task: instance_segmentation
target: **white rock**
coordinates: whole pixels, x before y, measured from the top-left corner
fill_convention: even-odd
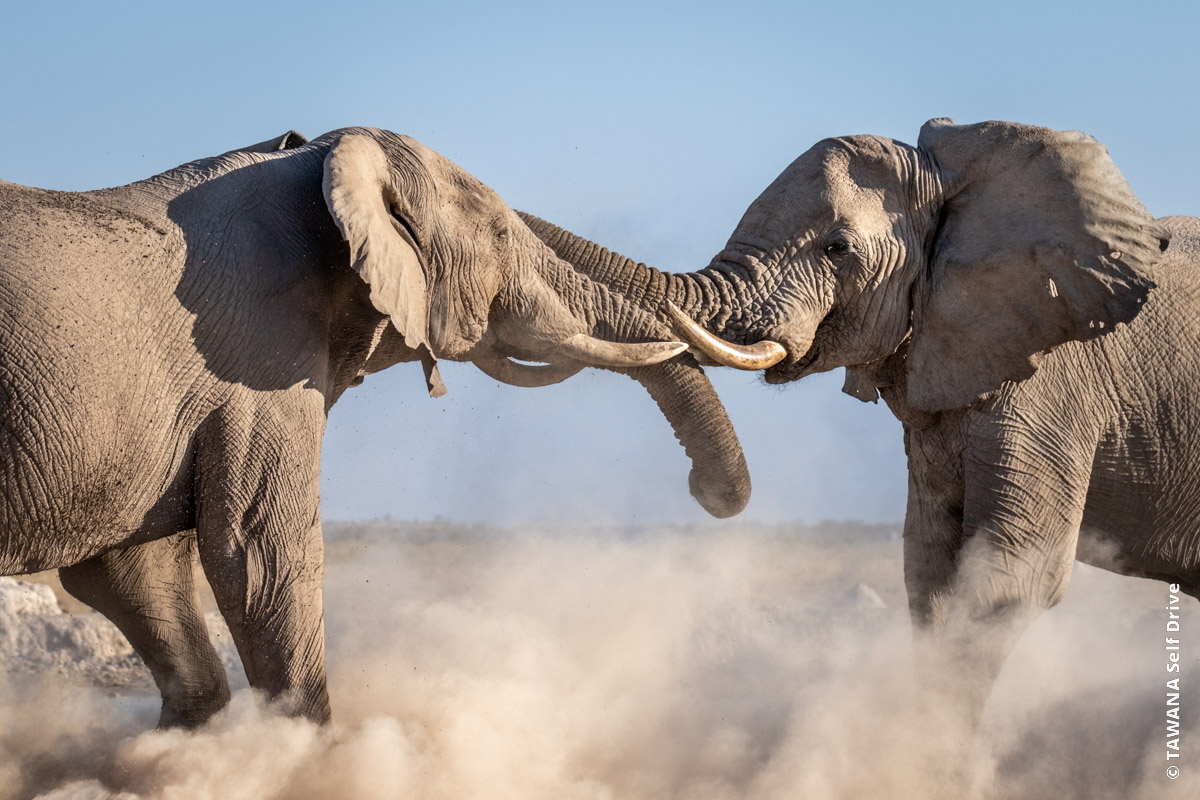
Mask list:
[[[865,583],[858,583],[845,592],[838,603],[840,607],[861,610],[878,609],[887,608],[886,604],[875,590]]]
[[[59,615],[63,613],[50,586],[28,582],[8,577],[0,577],[0,627],[20,617],[51,615]]]
[[[122,633],[100,613],[63,613],[50,587],[9,578],[0,578],[0,670],[15,674],[38,675],[54,673],[77,682],[101,686],[153,689],[152,677]],[[240,674],[240,663],[227,628],[219,614],[209,613],[206,620],[219,655],[236,683]]]

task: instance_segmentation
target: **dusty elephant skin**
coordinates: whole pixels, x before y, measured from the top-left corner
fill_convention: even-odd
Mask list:
[[[694,461],[692,492],[711,513],[725,517],[744,508],[751,488],[741,450],[723,408],[699,367],[658,321],[557,258],[491,190],[442,157],[409,138],[373,129],[344,129],[307,142],[296,133],[186,165],[129,186],[86,193],[54,192],[0,183],[0,575],[59,568],[66,589],[113,620],[149,666],[163,696],[161,724],[199,724],[227,702],[227,681],[206,630],[190,568],[196,550],[252,684],[315,720],[328,719],[321,589],[322,542],[318,508],[319,457],[326,415],[337,398],[366,375],[403,361],[422,361],[431,395],[441,393],[436,358],[474,361],[491,374],[525,386],[557,381],[590,364],[629,373],[653,395]],[[543,368],[520,364],[509,358],[548,362]]]
[[[793,381],[814,373],[846,366],[846,391],[866,402],[882,397],[904,426],[910,485],[905,528],[905,577],[922,670],[933,685],[950,673],[963,679],[932,686],[968,725],[976,721],[1011,645],[1034,617],[1062,598],[1076,559],[1124,574],[1160,579],[1200,596],[1200,404],[1194,384],[1200,372],[1200,219],[1177,217],[1152,220],[1100,145],[1084,134],[999,122],[960,126],[934,119],[923,127],[917,147],[869,135],[823,140],[790,165],[749,208],[724,248],[706,269],[690,274],[665,274],[614,255],[531,217],[530,226],[576,266],[666,320],[673,304],[701,350],[716,357],[731,345],[782,344],[765,376],[769,384]]]

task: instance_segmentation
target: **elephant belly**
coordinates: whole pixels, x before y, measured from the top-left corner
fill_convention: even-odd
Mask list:
[[[0,353],[0,574],[14,574],[72,565],[120,544],[147,540],[192,527],[192,461],[188,425],[180,418],[181,403],[168,400],[171,394],[162,387],[140,385],[128,370],[86,373],[74,362],[28,359],[17,364],[11,350]]]
[[[149,540],[193,527],[190,453],[185,449],[177,463],[164,465],[161,458],[139,446],[91,447],[87,453],[56,452],[53,445],[40,445],[46,449],[39,453],[18,433],[7,427],[0,435],[0,459],[4,460],[0,483],[0,574],[18,574],[73,565],[115,546]]]
[[[1127,438],[1100,449],[1094,464],[1081,526],[1077,556],[1080,561],[1119,573],[1200,586],[1200,475],[1200,447],[1183,435],[1158,446],[1146,446],[1147,437]]]

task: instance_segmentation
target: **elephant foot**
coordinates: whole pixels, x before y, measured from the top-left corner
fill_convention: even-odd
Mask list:
[[[178,694],[164,694],[163,702],[157,727],[161,729],[177,728],[194,729],[202,726],[229,703],[230,693],[224,674],[215,675],[220,679],[207,689],[190,691]]]

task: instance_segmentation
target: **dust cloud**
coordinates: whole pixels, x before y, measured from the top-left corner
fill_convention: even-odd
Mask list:
[[[0,797],[67,800],[376,798],[570,800],[991,797],[1123,799],[1197,796],[1200,791],[1200,614],[1193,599],[1181,602],[1183,755],[1166,761],[1166,586],[1078,567],[1066,601],[1027,632],[1003,673],[975,741],[951,741],[935,724],[923,722],[910,697],[909,644],[897,530],[884,526],[727,526],[562,532],[375,523],[329,527],[326,605],[329,670],[335,724],[326,730],[277,713],[237,682],[231,706],[200,732],[154,731],[158,697],[143,690],[97,689],[49,672],[11,677],[0,688]],[[956,746],[962,752],[949,778],[943,753]],[[1165,777],[1171,762],[1181,767],[1177,781]]]

